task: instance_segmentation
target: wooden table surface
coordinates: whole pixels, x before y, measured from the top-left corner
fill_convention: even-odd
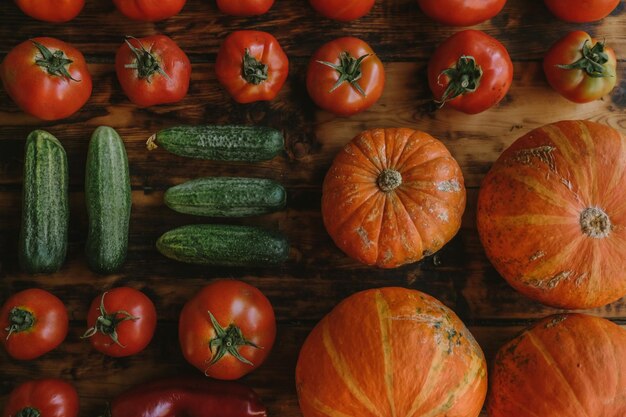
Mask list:
[[[0,58],[21,41],[38,36],[53,36],[72,43],[85,54],[94,79],[94,92],[86,107],[69,119],[53,123],[41,122],[18,111],[2,90],[0,99],[0,303],[22,288],[41,287],[54,293],[67,304],[71,320],[70,335],[59,348],[35,361],[17,363],[0,350],[0,408],[15,385],[32,378],[59,376],[74,382],[81,396],[82,416],[94,416],[111,397],[131,386],[154,377],[197,372],[181,358],[175,325],[182,305],[211,279],[225,277],[239,278],[261,289],[274,304],[278,322],[277,343],[266,365],[242,380],[256,389],[275,417],[300,416],[293,380],[298,350],[311,328],[342,299],[359,290],[384,286],[403,286],[418,289],[435,296],[457,312],[477,338],[490,360],[500,345],[531,321],[555,312],[514,292],[489,264],[478,239],[475,223],[476,200],[480,181],[500,152],[518,137],[536,127],[562,119],[592,119],[626,132],[626,65],[619,61],[617,89],[602,100],[584,105],[571,104],[549,88],[541,70],[541,57],[552,43],[573,29],[584,28],[614,47],[618,57],[626,57],[626,15],[623,2],[611,16],[598,23],[585,25],[565,24],[552,17],[540,0],[511,0],[493,21],[476,26],[505,43],[515,63],[515,78],[509,94],[500,105],[480,115],[467,116],[449,109],[432,112],[426,78],[426,64],[436,45],[458,30],[433,23],[420,12],[415,0],[378,0],[370,15],[346,25],[317,16],[305,0],[278,0],[269,14],[256,18],[233,18],[219,14],[213,1],[189,0],[181,15],[155,24],[131,22],[116,12],[110,0],[89,0],[80,17],[62,26],[37,22],[21,14],[12,1],[0,1]],[[321,182],[335,154],[356,134],[366,128],[404,126],[423,130],[442,140],[461,164],[468,189],[468,204],[461,232],[443,250],[419,263],[388,271],[366,267],[351,260],[336,248],[324,229],[320,214]],[[155,240],[167,229],[204,220],[175,213],[165,207],[161,198],[168,187],[196,177],[211,175],[243,175],[274,178],[287,186],[289,199],[286,211],[258,218],[232,221],[278,228],[288,235],[293,245],[289,262],[284,267],[273,269],[212,268],[182,265],[161,256],[155,249]],[[45,128],[57,136],[67,149],[70,166],[71,221],[70,248],[65,266],[57,274],[36,276],[23,275],[16,264],[24,138],[35,128]],[[125,140],[129,156],[133,196],[129,259],[120,274],[98,277],[87,269],[83,253],[86,231],[83,185],[85,159],[89,137],[97,125],[114,126]],[[338,36],[357,35],[370,43],[385,64],[388,82],[381,100],[368,111],[347,119],[318,110],[308,97],[303,83],[308,59],[318,46]],[[114,55],[124,35],[143,36],[162,32],[172,37],[192,58],[193,72],[189,95],[179,104],[140,109],[129,103],[118,85],[114,70]],[[183,159],[162,151],[146,152],[144,142],[154,131],[174,124],[240,123],[266,125],[284,130],[286,137],[286,154],[270,162],[248,165]],[[267,30],[276,36],[290,57],[291,73],[285,87],[274,102],[238,105],[220,88],[213,71],[218,46],[228,33],[242,29]],[[139,288],[153,298],[160,320],[153,343],[140,355],[124,359],[110,359],[96,352],[82,339],[88,305],[100,291],[123,285]],[[626,324],[626,304],[621,301],[591,312]]]

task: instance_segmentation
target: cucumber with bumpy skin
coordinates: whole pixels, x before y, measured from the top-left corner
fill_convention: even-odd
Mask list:
[[[167,257],[182,262],[196,264],[220,266],[275,266],[284,263],[289,255],[289,244],[286,238],[279,233],[255,227],[231,225],[205,225],[184,226],[170,231],[161,236],[157,242],[157,249]]]
[[[281,132],[272,128],[253,126],[179,126],[162,130],[148,139],[147,146],[150,151],[160,146],[174,154],[186,157],[210,160],[255,162],[269,160],[280,154],[284,148],[284,139]]]
[[[51,273],[60,269],[66,257],[68,238],[69,210],[68,183],[68,166],[66,153],[60,142],[52,135],[46,131],[36,130],[31,133],[26,140],[25,155],[23,197],[22,217],[19,250],[19,258],[22,269],[29,273]]]
[[[114,129],[104,126],[96,129],[93,134],[89,146],[87,160],[85,182],[85,193],[89,225],[88,235],[86,245],[86,254],[88,263],[91,269],[99,273],[111,273],[119,270],[125,261],[127,253],[129,229],[129,223],[131,211],[131,191],[127,156],[123,141]]]
[[[285,207],[286,201],[286,192],[283,186],[274,181],[267,179],[228,177],[210,177],[193,180],[173,187],[167,190],[164,197],[166,205],[177,212],[194,215],[216,217],[240,217],[260,215],[277,211]]]

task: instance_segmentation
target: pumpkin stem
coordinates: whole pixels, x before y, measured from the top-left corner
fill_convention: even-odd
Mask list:
[[[582,231],[590,237],[598,239],[605,238],[609,235],[613,227],[609,217],[602,209],[595,207],[588,207],[582,211],[580,218],[580,223]]]
[[[402,178],[401,174],[397,170],[391,169],[384,169],[380,174],[377,179],[377,185],[383,192],[388,193],[392,191],[398,187],[402,184]]]

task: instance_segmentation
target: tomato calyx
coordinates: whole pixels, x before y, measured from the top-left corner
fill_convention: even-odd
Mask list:
[[[77,82],[81,80],[74,79],[69,72],[67,68],[73,61],[67,58],[63,50],[56,50],[55,52],[51,52],[46,46],[33,40],[31,41],[42,55],[35,60],[36,64],[46,70],[50,75],[57,76]]]
[[[145,48],[141,41],[131,36],[126,36],[124,40],[127,45],[136,58],[134,62],[124,65],[125,68],[138,70],[137,71],[139,79],[145,79],[149,83],[152,76],[157,73],[168,79],[170,79],[169,75],[165,72],[156,56],[149,50]],[[136,48],[131,44],[130,40],[134,40],[138,42],[140,47]]]
[[[212,313],[208,311],[210,319],[215,331],[216,337],[210,340],[209,345],[213,357],[209,363],[209,367],[213,365],[223,358],[227,353],[231,355],[241,362],[249,365],[254,366],[252,362],[242,356],[239,352],[239,348],[242,346],[251,346],[258,349],[263,349],[245,338],[240,328],[234,324],[231,323],[227,328],[222,327]],[[214,348],[215,348],[215,352],[213,353]]]
[[[362,62],[373,54],[366,54],[356,58],[352,57],[349,53],[344,51],[339,55],[340,63],[338,64],[334,64],[330,62],[317,60],[317,62],[323,65],[325,65],[335,70],[339,73],[339,77],[336,83],[328,92],[331,93],[341,86],[344,82],[348,82],[354,88],[365,98],[366,94],[358,82],[362,77],[362,73],[361,66]]]
[[[126,347],[119,342],[117,331],[117,328],[120,323],[131,320],[135,321],[139,319],[139,317],[132,316],[128,311],[121,310],[111,313],[107,312],[104,306],[104,299],[107,293],[106,291],[102,296],[99,309],[100,315],[96,320],[94,326],[88,329],[81,337],[83,339],[91,337],[98,333],[104,334],[108,336],[118,345],[123,348]]]
[[[609,57],[605,50],[605,42],[598,42],[592,47],[589,46],[589,40],[586,39],[581,50],[582,58],[572,64],[562,65],[557,65],[558,68],[569,70],[576,69],[583,70],[588,75],[593,78],[602,78],[611,76],[608,71],[605,64],[609,61]]]
[[[34,408],[30,407],[26,407],[18,411],[15,415],[15,417],[40,417],[41,415],[40,411]]]
[[[35,317],[32,312],[18,307],[13,307],[9,314],[9,320],[10,326],[4,329],[8,332],[6,339],[8,340],[11,335],[15,333],[26,331],[32,328],[35,322]]]
[[[455,66],[449,68],[443,71],[439,74],[438,81],[439,85],[442,85],[440,81],[441,76],[448,76],[449,83],[440,100],[435,100],[440,108],[444,106],[446,102],[454,99],[462,95],[475,92],[478,88],[483,74],[483,70],[477,63],[474,57],[462,55],[458,60]]]
[[[245,48],[244,57],[242,63],[242,77],[249,83],[256,85],[260,84],[268,79],[268,72],[269,68],[268,65],[261,62],[251,55],[249,49]]]

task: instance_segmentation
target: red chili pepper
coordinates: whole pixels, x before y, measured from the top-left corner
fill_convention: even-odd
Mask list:
[[[254,391],[243,385],[232,382],[220,382],[207,379],[185,378],[175,378],[148,383],[132,389],[120,395],[110,405],[108,417],[174,417],[178,416],[195,417],[267,417],[267,411]]]

